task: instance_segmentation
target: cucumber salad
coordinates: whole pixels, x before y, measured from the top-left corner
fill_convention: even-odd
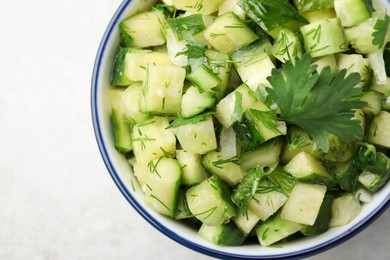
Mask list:
[[[254,242],[267,246],[307,236],[316,236],[332,228],[346,225],[358,215],[365,203],[370,203],[373,194],[383,187],[390,177],[390,79],[389,17],[384,10],[378,10],[374,1],[360,0],[162,0],[150,9],[128,17],[119,23],[120,43],[113,65],[110,93],[113,129],[116,149],[126,157],[144,194],[145,204],[157,212],[195,228],[200,236],[214,244],[231,246]]]

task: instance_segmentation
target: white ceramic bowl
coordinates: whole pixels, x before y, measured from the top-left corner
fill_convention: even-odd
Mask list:
[[[158,214],[148,208],[145,204],[141,190],[126,159],[115,150],[110,118],[110,108],[108,104],[107,92],[110,86],[110,77],[113,63],[120,36],[117,26],[120,21],[131,14],[147,9],[156,1],[152,0],[125,0],[120,6],[109,24],[101,42],[96,58],[92,81],[91,102],[93,124],[97,141],[101,154],[109,172],[118,188],[136,211],[147,221],[158,230],[170,238],[187,247],[210,256],[221,258],[238,259],[301,259],[327,250],[345,241],[364,229],[380,216],[390,206],[390,182],[375,195],[370,203],[363,206],[362,212],[352,222],[345,226],[331,229],[325,233],[316,237],[302,239],[284,244],[280,247],[262,247],[258,244],[229,247],[222,247],[211,244],[198,236],[196,231],[178,222]],[[383,10],[390,10],[390,0],[379,1]]]

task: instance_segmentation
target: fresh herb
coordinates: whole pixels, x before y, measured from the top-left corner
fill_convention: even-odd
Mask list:
[[[360,75],[357,73],[352,73],[346,77],[346,70],[344,69],[337,73],[331,72],[330,67],[324,68],[319,75],[316,71],[316,65],[312,65],[312,60],[309,54],[304,54],[301,59],[297,58],[294,66],[289,60],[283,65],[283,72],[273,69],[271,76],[267,78],[273,88],[266,88],[270,96],[277,104],[281,112],[281,118],[288,123],[298,126],[305,130],[315,142],[318,149],[328,153],[329,148],[328,133],[334,134],[345,141],[352,141],[356,137],[362,137],[363,132],[359,120],[353,120],[355,109],[364,107],[365,103],[356,99],[363,89],[354,87],[360,82]]]
[[[378,18],[374,26],[374,31],[372,34],[373,37],[372,42],[373,44],[378,46],[380,50],[383,47],[386,41],[386,37],[387,35],[390,22],[390,18],[386,13],[385,16],[383,20]]]
[[[268,129],[275,133],[283,135],[283,134],[279,129],[278,119],[274,111],[262,111],[254,109],[250,109],[251,114]]]
[[[238,157],[234,156],[236,157],[234,157],[227,159],[222,159],[215,161],[211,162],[213,166],[218,168],[222,169],[222,168],[221,164],[222,165],[229,163],[233,163],[234,164],[239,165],[239,161]]]
[[[188,118],[178,117],[165,129],[173,128],[177,128],[177,127],[189,124],[194,124],[207,120],[207,117],[211,115],[215,114],[215,112],[206,112],[208,113],[204,113],[191,118]]]
[[[248,211],[249,205],[254,196],[258,191],[259,186],[260,182],[264,179],[267,174],[262,168],[254,168],[247,172],[244,178],[240,184],[236,188],[233,193],[232,198],[233,203],[237,205],[241,211],[242,215],[248,216]]]

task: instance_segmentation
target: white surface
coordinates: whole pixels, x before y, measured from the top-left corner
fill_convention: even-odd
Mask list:
[[[0,1],[0,150],[0,259],[157,259],[210,259],[175,243],[165,237],[144,221],[128,204],[117,189],[106,170],[96,145],[91,122],[89,97],[92,68],[98,45],[111,16],[119,5],[119,0],[26,0],[22,1]],[[390,259],[390,252],[387,247],[390,227],[390,210],[370,227],[351,240],[334,249],[312,258],[316,260],[339,259]]]

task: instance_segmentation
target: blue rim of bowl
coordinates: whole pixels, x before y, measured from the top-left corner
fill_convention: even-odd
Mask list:
[[[91,111],[93,127],[97,144],[104,162],[114,182],[125,198],[136,211],[150,224],[159,231],[171,239],[186,247],[209,256],[224,259],[300,259],[318,254],[328,250],[348,240],[362,231],[372,223],[383,213],[390,207],[390,193],[387,197],[376,209],[353,227],[334,238],[316,246],[288,253],[269,255],[244,255],[225,252],[207,247],[193,242],[181,236],[165,226],[148,213],[146,209],[140,205],[120,178],[116,169],[110,158],[101,130],[101,123],[98,112],[98,97],[99,79],[103,57],[104,57],[108,40],[119,23],[119,19],[133,0],[126,0],[121,3],[107,27],[99,46],[92,74],[91,95]]]

